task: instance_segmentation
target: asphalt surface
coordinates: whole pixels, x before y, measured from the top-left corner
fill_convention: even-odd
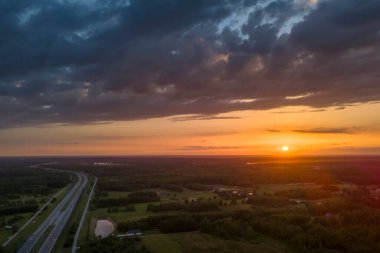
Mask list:
[[[70,217],[80,197],[83,190],[86,186],[88,182],[87,176],[81,173],[73,172],[77,177],[77,180],[75,184],[60,203],[59,203],[44,221],[37,229],[25,242],[19,249],[17,252],[20,253],[38,252],[43,253],[49,253],[53,248],[59,236],[64,228]],[[38,249],[36,248],[42,246]]]

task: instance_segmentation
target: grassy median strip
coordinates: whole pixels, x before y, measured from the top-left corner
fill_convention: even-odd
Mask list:
[[[70,197],[65,204],[61,209],[60,211],[63,212],[65,211],[71,202],[71,201]]]
[[[54,225],[50,225],[45,231],[41,237],[37,242],[33,248],[31,252],[32,253],[37,253],[44,243],[52,231],[54,227]]]
[[[65,204],[61,209],[60,211],[63,212],[67,209],[71,202],[72,197],[75,195],[75,191],[71,198],[69,198]],[[73,184],[74,186],[77,182],[77,180],[73,182]]]
[[[90,203],[88,211],[85,217],[85,219],[81,230],[80,233],[77,244],[79,246],[87,241],[91,232],[90,229],[91,217],[90,212],[92,203],[91,205],[91,203],[94,197],[95,193],[95,190],[92,197],[92,198],[90,201]],[[91,188],[94,183],[93,181],[92,181],[88,191],[86,199],[88,199],[90,192],[91,192]]]

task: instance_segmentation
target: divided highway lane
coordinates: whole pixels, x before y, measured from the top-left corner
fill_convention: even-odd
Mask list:
[[[53,248],[55,243],[67,222],[73,211],[83,190],[86,186],[88,179],[86,175],[76,172],[72,172],[77,176],[78,180],[64,198],[55,208],[45,220],[39,227],[27,240],[21,247],[17,252],[20,253],[28,253],[32,251],[37,252],[34,248],[42,243],[42,245],[38,252],[49,253]],[[48,236],[45,234],[49,232]],[[39,241],[44,240],[43,243]]]
[[[82,175],[82,183],[79,190],[75,195],[72,200],[69,204],[64,212],[61,212],[57,220],[55,221],[54,226],[50,234],[42,246],[39,251],[41,253],[46,253],[51,252],[60,234],[64,228],[75,208],[83,190],[86,186],[88,182],[88,178],[86,176]]]

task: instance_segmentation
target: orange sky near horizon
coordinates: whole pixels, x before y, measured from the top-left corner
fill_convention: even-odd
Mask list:
[[[88,156],[169,155],[265,155],[290,157],[306,155],[380,155],[380,87],[379,83],[380,47],[380,1],[369,1],[365,4],[359,1],[318,0],[196,1],[138,1],[88,1],[36,0],[19,4],[15,1],[0,1],[1,22],[0,74],[0,156]]]
[[[219,115],[220,119],[196,120],[187,120],[184,115],[172,117],[131,121],[102,123],[87,125],[45,125],[37,127],[29,127],[5,129],[0,132],[0,156],[71,155],[330,155],[353,154],[379,154],[380,145],[380,120],[377,114],[380,110],[380,103],[368,103],[348,106],[344,108],[334,107],[323,110],[305,107],[286,107],[277,109],[258,111],[242,111],[227,113]],[[290,147],[288,152],[280,151],[283,145]]]

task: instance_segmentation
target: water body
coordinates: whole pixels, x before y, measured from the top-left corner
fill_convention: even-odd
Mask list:
[[[96,237],[99,237],[104,238],[108,236],[113,232],[115,228],[113,224],[108,220],[97,220],[96,228],[95,229],[95,233]]]

